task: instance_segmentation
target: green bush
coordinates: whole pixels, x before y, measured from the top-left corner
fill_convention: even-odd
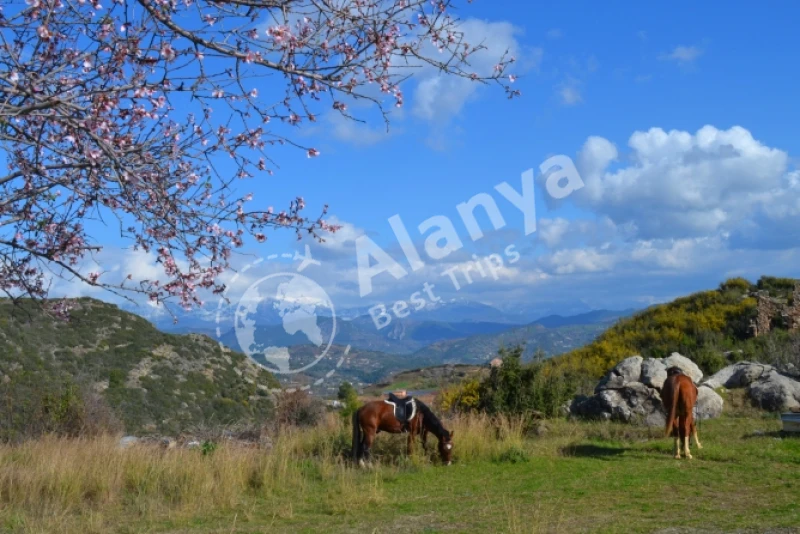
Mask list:
[[[356,390],[350,383],[345,381],[340,384],[337,394],[337,398],[344,404],[344,406],[340,413],[342,417],[348,420],[359,407],[358,395]]]
[[[545,372],[545,364],[536,362],[524,365],[521,360],[524,350],[521,345],[509,349],[503,348],[499,349],[498,353],[503,365],[493,368],[489,376],[481,384],[479,390],[479,408],[491,414],[522,415],[535,411],[549,417],[558,415],[561,406],[573,396],[577,387],[577,382],[568,375],[558,375]]]

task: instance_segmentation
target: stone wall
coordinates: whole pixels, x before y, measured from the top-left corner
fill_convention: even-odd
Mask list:
[[[757,303],[757,317],[750,325],[751,333],[755,337],[769,333],[771,329],[771,325],[772,321],[777,315],[781,316],[789,331],[800,331],[800,282],[795,284],[792,296],[791,305],[788,302],[777,299],[771,297],[767,291],[760,291],[756,293]]]
[[[796,283],[793,293],[792,306],[787,307],[787,326],[790,331],[796,331],[800,330],[800,283]]]

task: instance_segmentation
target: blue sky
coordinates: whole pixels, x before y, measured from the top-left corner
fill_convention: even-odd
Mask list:
[[[281,168],[272,179],[242,185],[264,203],[283,207],[297,194],[306,198],[310,215],[326,202],[345,228],[324,246],[312,246],[326,267],[309,272],[341,306],[359,306],[405,298],[425,281],[440,284],[447,296],[539,311],[568,313],[593,308],[641,307],[717,284],[728,276],[797,275],[800,256],[800,177],[798,171],[800,108],[796,102],[796,59],[800,54],[796,27],[800,6],[791,2],[772,2],[769,8],[739,1],[722,4],[617,2],[600,7],[586,2],[530,3],[478,0],[459,11],[467,33],[485,41],[495,55],[510,47],[518,58],[520,99],[507,100],[500,90],[442,78],[427,70],[405,86],[406,106],[394,114],[389,134],[378,120],[365,125],[344,122],[332,115],[292,132],[299,140],[322,151],[319,158],[308,160],[302,152],[284,148],[274,155]],[[450,256],[398,281],[386,273],[373,279],[377,290],[366,300],[358,298],[354,238],[367,235],[408,268],[386,219],[399,213],[415,239],[423,239],[414,227],[434,214],[450,217],[463,241],[469,240],[454,206],[505,181],[519,190],[520,174],[556,154],[566,154],[574,160],[587,186],[559,204],[546,203],[543,189],[537,189],[538,232],[524,237],[520,212],[495,194],[508,226]],[[453,263],[502,250],[512,243],[523,255],[503,280],[481,280],[455,293],[442,283],[441,272]],[[274,234],[264,246],[250,246],[240,265],[256,257],[298,249],[292,235]],[[267,262],[237,282],[242,287],[260,274],[287,267]],[[149,272],[148,258],[129,256],[121,268]],[[86,293],[88,289],[62,285],[56,291]],[[354,110],[367,118],[376,118],[368,109]],[[494,64],[488,55],[476,63]],[[119,247],[108,235],[109,248]]]

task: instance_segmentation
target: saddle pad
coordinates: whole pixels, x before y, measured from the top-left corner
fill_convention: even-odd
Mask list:
[[[411,402],[409,401],[412,407],[411,413],[406,420],[410,421],[413,420],[416,415],[417,411],[417,407],[416,400],[412,398]],[[393,406],[393,413],[396,414],[397,412],[397,404],[394,402],[384,398],[384,402],[392,406]]]

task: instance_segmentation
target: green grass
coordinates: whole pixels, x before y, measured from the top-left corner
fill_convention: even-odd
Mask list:
[[[378,435],[376,464],[369,468],[355,468],[338,458],[346,444],[344,428],[316,430],[293,436],[291,446],[278,442],[272,454],[221,449],[206,457],[178,451],[174,460],[167,451],[161,459],[139,458],[150,474],[137,479],[138,495],[124,482],[119,493],[101,483],[103,499],[76,491],[70,507],[34,505],[37,500],[15,500],[7,483],[0,487],[0,531],[18,532],[121,532],[208,533],[317,532],[651,532],[675,526],[699,532],[761,531],[796,528],[800,523],[800,438],[780,436],[780,422],[773,417],[726,417],[700,425],[701,451],[693,447],[694,460],[673,460],[671,440],[661,437],[659,430],[607,423],[547,422],[548,432],[542,437],[522,437],[520,428],[508,423],[494,429],[485,419],[456,421],[456,463],[441,468],[420,452],[408,460],[398,453],[404,441],[402,436]],[[21,451],[0,451],[0,470],[10,467]],[[111,454],[126,463],[124,451]]]
[[[569,433],[582,431],[560,424],[554,436],[524,444],[529,454],[528,462],[485,461],[461,462],[448,468],[432,467],[380,473],[379,481],[386,499],[377,504],[363,505],[351,513],[342,513],[327,503],[336,488],[322,480],[301,499],[292,503],[293,517],[274,517],[270,514],[255,513],[247,522],[240,522],[236,532],[259,532],[268,524],[271,531],[316,532],[388,532],[406,530],[417,532],[648,532],[672,526],[721,531],[797,527],[800,523],[797,497],[800,493],[800,439],[782,439],[772,434],[778,427],[774,422],[762,420],[723,420],[703,424],[701,440],[707,444],[691,461],[672,459],[670,440],[629,441],[612,435],[626,429],[612,428],[610,437],[601,437],[609,429],[599,425],[581,438],[572,440]],[[205,523],[198,532],[222,532],[230,520],[230,516]],[[373,484],[374,475],[365,472],[359,477],[362,484]],[[755,431],[769,432],[764,436],[751,437]]]

